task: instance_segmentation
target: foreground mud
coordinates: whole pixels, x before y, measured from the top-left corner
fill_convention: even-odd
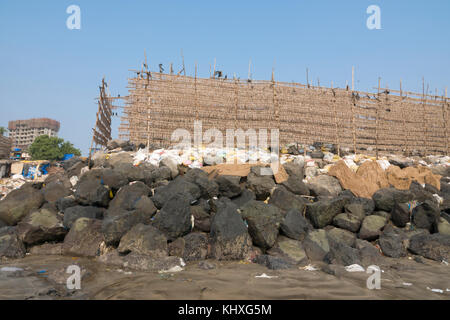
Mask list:
[[[191,299],[195,300],[208,299],[439,299],[450,300],[450,266],[426,259],[421,263],[406,258],[389,260],[389,265],[380,266],[382,270],[381,290],[369,290],[366,286],[367,279],[370,275],[364,272],[348,272],[342,267],[336,267],[334,276],[321,270],[311,271],[298,269],[282,270],[270,270],[258,264],[245,264],[241,262],[210,262],[218,267],[210,270],[203,270],[195,263],[188,264],[184,271],[173,273],[139,272],[106,266],[90,259],[55,256],[27,256],[26,258],[10,261],[0,266],[22,268],[24,271],[8,272],[0,271],[0,299]],[[66,281],[70,274],[66,273],[67,266],[74,264],[80,265],[82,271],[81,290],[67,290]],[[255,278],[263,273],[277,278]],[[430,289],[441,289],[444,293],[434,292]]]

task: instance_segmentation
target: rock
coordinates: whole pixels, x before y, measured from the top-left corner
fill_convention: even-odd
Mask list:
[[[178,176],[179,172],[178,168],[178,164],[177,161],[172,158],[168,157],[164,157],[160,162],[159,165],[162,166],[167,167],[170,169],[171,173],[171,178],[174,179]]]
[[[322,151],[318,150],[314,151],[312,151],[310,156],[312,157],[310,158],[317,159],[322,159],[324,155]]]
[[[426,200],[430,200],[435,201],[434,196],[433,198],[433,193],[431,193],[424,188],[418,182],[414,181],[412,181],[410,185],[409,190],[413,195],[414,199],[420,202],[424,202]]]
[[[255,194],[250,190],[246,189],[243,189],[241,194],[238,196],[230,200],[239,208],[246,204],[248,202],[252,200],[255,200],[256,198]]]
[[[241,194],[242,190],[240,186],[240,177],[238,176],[228,176],[224,175],[216,178],[216,180],[215,180],[219,186],[219,192],[222,196],[226,197],[231,198],[238,196]]]
[[[343,211],[345,205],[349,199],[340,197],[330,200],[323,200],[310,204],[306,205],[306,216],[312,223],[315,228],[322,228],[326,226],[332,222],[335,216]]]
[[[185,248],[185,242],[184,238],[179,238],[173,241],[168,244],[168,251],[170,256],[172,256],[183,257]]]
[[[289,176],[288,180],[283,182],[282,183],[283,186],[289,191],[297,195],[305,195],[309,196],[310,192],[308,188],[304,182],[297,176]]]
[[[0,203],[0,219],[8,225],[16,225],[20,220],[33,211],[39,209],[44,202],[44,197],[41,192],[41,191],[31,184],[24,184],[21,188],[11,191]]]
[[[40,209],[29,214],[18,224],[17,231],[21,239],[24,243],[29,245],[42,243],[48,241],[56,241],[64,239],[67,232],[63,225],[62,217],[58,213],[45,209]]]
[[[211,232],[210,231],[210,216],[201,205],[190,206],[191,215],[194,217],[194,227],[193,231]]]
[[[66,255],[89,257],[99,256],[100,252],[101,246],[104,241],[104,237],[101,231],[102,223],[100,220],[85,218],[84,217],[76,220],[69,232],[66,236],[62,248],[63,254]]]
[[[78,203],[76,201],[74,196],[72,195],[69,196],[61,198],[56,201],[56,207],[60,212],[64,212],[67,208],[77,206]]]
[[[152,187],[156,186],[158,183],[165,182],[171,179],[172,172],[171,172],[170,168],[166,167],[160,167],[154,169],[147,174],[146,173],[145,184]]]
[[[371,216],[367,216],[363,221],[359,233],[359,238],[365,240],[371,241],[377,239],[381,233],[382,229],[383,229],[387,222],[385,218],[380,216],[372,215]]]
[[[328,254],[324,257],[324,261],[330,264],[334,264],[346,266],[354,264],[359,264],[361,263],[359,254],[358,250],[349,246],[344,243],[335,241],[330,239],[329,244],[330,250]]]
[[[378,242],[384,255],[389,257],[396,258],[404,257],[407,255],[407,251],[406,246],[407,248],[406,238],[403,233],[398,230],[389,227],[389,230],[385,230],[381,235]]]
[[[182,256],[185,261],[194,261],[203,260],[207,258],[208,252],[208,247],[209,241],[207,235],[200,233],[191,233],[183,237],[185,245],[184,251]]]
[[[68,196],[72,194],[70,181],[68,185],[63,182],[65,181],[57,180],[49,183],[45,185],[42,189],[42,191],[45,201],[50,202],[55,202],[59,199]],[[66,177],[67,181],[69,180]]]
[[[410,222],[410,214],[409,205],[405,203],[396,204],[394,206],[393,210],[391,212],[391,218],[394,225],[401,228],[405,227],[408,222]]]
[[[107,213],[108,216],[111,216],[123,213],[125,211],[130,211],[135,210],[139,208],[147,213],[147,214],[152,215],[156,212],[156,208],[154,206],[152,202],[148,197],[151,193],[151,190],[148,186],[141,182],[134,182],[121,187],[113,199],[110,203]]]
[[[406,190],[398,190],[394,188],[383,188],[374,193],[372,199],[374,200],[376,208],[381,211],[391,212],[395,205],[395,203],[406,203],[413,200],[413,194]]]
[[[259,176],[252,172],[251,171],[247,177],[247,188],[254,192],[255,195],[257,200],[266,200],[269,196],[275,186],[275,183],[272,176]]]
[[[144,210],[133,210],[131,211],[123,211],[122,213],[105,217],[105,218],[102,222],[101,230],[104,235],[106,243],[112,245],[117,245],[124,234],[129,231],[132,227],[140,223],[146,224],[150,224],[151,222],[152,215],[147,214]]]
[[[210,180],[207,173],[200,169],[195,168],[188,171],[184,176],[186,180],[197,185],[199,187],[201,194],[202,199],[209,199],[215,197],[219,195],[219,184],[215,180]]]
[[[317,261],[323,261],[325,257],[330,250],[328,239],[325,230],[314,230],[309,232],[304,241],[303,246],[307,255],[310,260]]]
[[[23,243],[20,239],[15,227],[4,227],[0,229],[0,257],[15,258],[21,258],[25,257],[26,250]]]
[[[107,207],[110,201],[110,189],[102,183],[101,179],[94,176],[85,174],[84,176],[83,174],[75,187],[75,197],[78,202],[83,205],[90,206],[94,206]]]
[[[334,228],[334,227],[327,230],[326,231],[327,237],[328,239],[336,242],[343,243],[348,246],[353,247],[355,246],[356,240],[356,235],[350,231],[339,228]]]
[[[430,235],[426,234],[421,234],[411,237],[409,247],[408,249],[413,253],[424,257],[430,259],[441,262],[443,260],[450,261],[450,236],[438,233]]]
[[[268,254],[272,256],[276,256],[281,258],[291,264],[301,264],[307,262],[307,256],[305,251],[300,241],[295,240],[280,236],[277,240],[275,246],[268,251]]]
[[[383,257],[378,249],[369,242],[365,240],[357,239],[356,238],[355,247],[358,251],[359,249],[360,260],[361,258],[361,264],[365,266],[374,265],[372,264],[378,265],[382,262],[383,258]]]
[[[69,178],[69,179],[75,176],[78,177],[81,175],[81,171],[86,167],[86,163],[82,161],[78,161],[66,169],[66,173]],[[66,162],[65,160],[64,162]]]
[[[247,231],[247,228],[241,216],[237,212],[237,207],[229,201],[226,205],[218,210],[218,211],[213,217],[211,223],[211,231],[210,235],[211,241],[211,255],[218,260],[224,260],[241,259],[247,255],[252,245],[250,237]]]
[[[391,214],[384,211],[376,211],[372,213],[374,214],[372,215],[375,215],[383,217],[388,221],[391,220]]]
[[[297,209],[303,212],[305,207],[306,200],[290,192],[284,187],[279,185],[273,191],[272,195],[270,196],[269,203],[279,208],[284,212],[285,212],[291,209]]]
[[[115,139],[113,140],[108,141],[107,145],[107,149],[109,150],[113,150],[118,148],[122,148],[123,149],[128,147],[132,144],[128,141],[117,139]]]
[[[72,225],[77,219],[82,217],[94,219],[102,219],[104,210],[105,209],[97,207],[89,206],[76,206],[68,208],[64,211],[64,216],[63,221],[64,227],[70,229]]]
[[[360,203],[352,202],[345,206],[345,212],[349,214],[360,221],[361,221],[364,219],[366,215],[366,211],[364,205]]]
[[[277,207],[254,200],[244,205],[241,209],[241,214],[248,224],[248,231],[252,239],[253,244],[260,247],[265,250],[271,248],[274,244],[278,235],[278,231],[282,220],[282,215],[280,211]]]
[[[361,225],[361,221],[356,217],[351,214],[347,213],[342,213],[337,215],[336,215],[333,220],[333,224],[338,227],[355,233],[358,232],[359,229]]]
[[[406,167],[411,166],[413,165],[413,161],[411,159],[395,156],[389,159],[389,164],[400,167],[402,169]]]
[[[294,161],[288,162],[287,162],[282,165],[289,176],[299,180],[303,180],[304,176],[304,165],[302,164],[296,163]]]
[[[308,232],[313,229],[311,223],[305,218],[300,210],[294,208],[289,210],[288,210],[283,220],[280,225],[281,232],[288,237],[292,239],[302,241],[305,237]]]
[[[127,254],[131,252],[138,253],[136,254],[146,255],[154,257],[160,257],[169,255],[168,254],[167,238],[156,228],[150,225],[146,225],[139,223],[130,230],[121,238],[120,243],[118,249],[119,253],[123,254]]]
[[[320,175],[314,177],[310,179],[307,186],[310,190],[311,195],[316,196],[330,196],[334,197],[338,196],[342,189],[341,185],[337,179],[331,176],[327,175]]]
[[[437,225],[437,229],[440,234],[449,235],[450,237],[450,224],[446,219],[442,218],[440,218],[438,223]]]
[[[179,194],[179,193],[172,196],[155,216],[153,223],[153,225],[161,231],[170,240],[174,240],[185,235],[190,232],[192,228],[190,204],[190,195],[186,194]]]
[[[375,202],[370,198],[353,197],[351,200],[351,204],[358,204],[362,205],[364,209],[365,215],[370,215],[374,212],[375,208]]]
[[[289,269],[293,267],[290,263],[285,260],[281,258],[268,255],[258,255],[254,260],[255,263],[266,266],[269,269],[274,270]]]
[[[432,233],[438,232],[437,227],[438,221],[440,216],[440,212],[438,207],[431,201],[428,200],[423,203],[415,207],[412,212],[412,220],[414,225],[418,228],[426,229]]]
[[[171,181],[167,186],[163,186],[159,187],[154,190],[155,193],[152,199],[154,203],[157,208],[162,208],[174,194],[184,194],[188,196],[190,203],[200,198],[201,194],[200,188],[195,184],[186,180],[183,176],[178,176],[175,180]]]

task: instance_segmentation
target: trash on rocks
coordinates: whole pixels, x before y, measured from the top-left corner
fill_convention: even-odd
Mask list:
[[[404,282],[401,284],[404,286],[412,286],[412,283]]]
[[[23,271],[24,269],[16,267],[2,267],[1,269],[0,267],[0,272],[14,272]]]
[[[166,270],[161,270],[157,273],[163,274],[164,273],[171,273],[180,272],[184,270],[181,266],[175,266],[171,268]]]

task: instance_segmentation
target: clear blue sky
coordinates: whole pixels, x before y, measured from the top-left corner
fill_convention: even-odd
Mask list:
[[[433,92],[437,88],[440,94],[450,83],[450,0],[424,1],[412,0],[378,1],[374,0],[260,1],[241,0],[213,1],[137,1],[75,0],[42,1],[0,0],[0,126],[7,126],[8,120],[23,119],[34,117],[49,117],[61,121],[60,136],[72,142],[86,154],[90,144],[97,106],[94,99],[98,94],[98,86],[103,76],[108,80],[112,94],[127,95],[127,78],[132,75],[129,69],[140,68],[146,49],[151,70],[157,70],[158,63],[163,63],[167,71],[172,61],[177,71],[181,68],[180,48],[184,53],[187,73],[192,74],[197,60],[200,76],[209,76],[209,65],[217,58],[217,68],[230,76],[235,72],[240,78],[246,78],[251,58],[253,79],[269,79],[274,65],[276,80],[305,82],[305,68],[310,68],[310,78],[316,82],[318,76],[322,85],[345,86],[346,80],[350,81],[352,64],[356,69],[356,90],[368,90],[377,85],[377,78],[382,76],[382,84],[397,89],[401,78],[406,90],[422,91],[422,75]],[[381,30],[368,30],[366,26],[366,8],[373,4],[381,7]],[[67,8],[71,3],[81,7],[81,30],[70,30],[66,28]],[[120,120],[116,117],[113,123],[115,137]]]

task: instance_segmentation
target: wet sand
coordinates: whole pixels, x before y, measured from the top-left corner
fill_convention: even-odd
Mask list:
[[[363,272],[350,273],[339,267],[335,276],[321,271],[310,271],[295,269],[274,271],[256,264],[245,264],[241,262],[211,262],[217,265],[217,269],[203,270],[198,267],[198,263],[189,263],[183,271],[170,274],[161,274],[157,272],[138,272],[105,265],[89,259],[54,256],[28,256],[23,259],[13,260],[0,264],[0,269],[6,266],[23,268],[23,272],[0,272],[0,299],[182,299],[192,299],[196,300],[207,299],[255,299],[259,300],[270,299],[443,299],[450,300],[450,266],[425,259],[423,264],[406,258],[398,259],[389,259],[390,263],[379,267],[383,270],[380,290],[369,290],[366,286],[366,280],[371,275]],[[67,290],[66,281],[70,275],[65,272],[67,267],[73,264],[79,265],[82,271],[81,290]],[[278,278],[254,278],[263,273]],[[430,289],[442,289],[443,293],[433,293]]]

